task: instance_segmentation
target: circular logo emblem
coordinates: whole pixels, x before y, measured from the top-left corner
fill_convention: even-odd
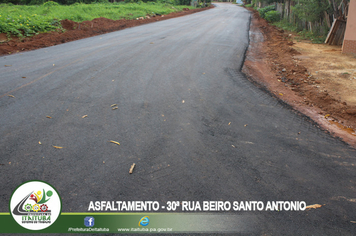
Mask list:
[[[149,221],[149,216],[145,216],[141,218],[138,225],[141,226],[147,226],[148,225],[150,220]]]
[[[40,230],[44,229],[48,227],[55,222],[59,215],[61,211],[61,202],[60,197],[57,191],[50,185],[42,181],[34,180],[25,183],[19,186],[13,193],[10,199],[10,212],[15,221],[20,225],[25,228],[31,230]]]

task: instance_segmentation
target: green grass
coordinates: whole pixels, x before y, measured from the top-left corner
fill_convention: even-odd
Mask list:
[[[10,37],[11,35],[21,37],[30,36],[35,34],[39,32],[45,32],[53,30],[60,28],[60,24],[58,19],[53,18],[43,15],[33,14],[29,14],[25,12],[21,12],[12,10],[7,12],[3,10],[2,6],[0,6],[1,11],[0,12],[0,33],[6,33]]]
[[[285,20],[281,20],[283,21],[276,22],[272,24],[276,26],[279,28],[284,29],[282,30],[293,32],[298,34],[298,37],[296,37],[296,40],[309,40],[313,43],[319,44],[324,43],[325,40],[328,32],[326,29],[322,30],[319,29],[318,31],[324,31],[321,33],[317,33],[299,29],[298,27],[292,24]]]
[[[286,31],[297,32],[298,32],[298,28],[292,24],[290,23],[286,20],[281,20],[281,21],[273,23],[273,25],[277,26],[277,27],[282,29]]]
[[[80,22],[97,18],[102,17],[114,20],[123,19],[135,19],[139,17],[144,17],[148,14],[150,15],[154,13],[164,15],[173,12],[182,11],[183,8],[188,8],[192,9],[195,7],[173,5],[156,2],[151,2],[145,3],[141,2],[135,3],[114,3],[82,4],[78,3],[66,6],[51,2],[48,2],[42,5],[31,5],[33,6],[0,4],[0,33],[6,33],[10,36],[11,35],[22,37],[30,36],[42,32],[46,32],[61,28],[60,21],[66,19],[78,22]]]
[[[315,33],[305,30],[298,32],[299,37],[297,37],[297,40],[302,39],[311,40],[313,44],[314,43],[317,44],[321,44],[325,42],[326,36],[326,35],[315,34]]]

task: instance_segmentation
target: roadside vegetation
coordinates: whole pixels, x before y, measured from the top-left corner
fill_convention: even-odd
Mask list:
[[[62,30],[60,21],[66,19],[78,22],[80,22],[102,17],[114,20],[125,19],[135,19],[155,15],[165,15],[174,12],[182,11],[185,8],[193,9],[194,7],[183,5],[179,5],[180,1],[172,1],[168,0],[144,2],[140,1],[135,2],[130,0],[125,2],[118,2],[112,3],[103,1],[87,4],[78,2],[70,5],[62,5],[56,2],[50,1],[44,3],[40,5],[32,5],[33,1],[28,3],[30,5],[15,5],[12,3],[0,4],[0,33],[6,33],[9,37],[13,36],[20,37],[26,37],[45,32],[56,30]],[[39,3],[35,1],[34,3]]]
[[[292,32],[297,34],[296,40],[304,40],[302,39],[311,40],[313,43],[320,44],[324,43],[328,32],[328,30],[326,27],[324,31],[319,32],[321,31],[314,32],[299,28],[296,26],[285,20],[281,20],[272,24],[286,31]]]
[[[324,42],[332,23],[334,19],[340,18],[340,9],[350,0],[288,0],[290,1],[282,0],[245,0],[246,7],[252,7],[259,11],[260,16],[279,28],[296,33],[300,36],[296,39],[308,39],[316,43],[322,43]]]

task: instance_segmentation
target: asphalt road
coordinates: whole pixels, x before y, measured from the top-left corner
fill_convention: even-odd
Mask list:
[[[52,184],[62,196],[63,212],[87,212],[89,201],[104,200],[155,200],[161,203],[174,200],[201,201],[205,200],[244,201],[304,201],[308,204],[323,204],[321,208],[295,212],[238,212],[233,214],[252,217],[253,228],[244,232],[255,234],[330,235],[354,235],[356,231],[356,213],[356,166],[356,151],[318,128],[314,123],[250,83],[240,71],[248,43],[250,13],[243,8],[227,4],[218,4],[216,8],[198,13],[38,50],[0,57],[0,144],[1,212],[8,212],[8,204],[12,191],[26,180],[39,179]],[[128,172],[132,163],[136,163],[133,175]],[[117,104],[117,109],[113,110],[111,104]],[[120,146],[108,141],[119,141]],[[57,150],[54,146],[64,147]]]

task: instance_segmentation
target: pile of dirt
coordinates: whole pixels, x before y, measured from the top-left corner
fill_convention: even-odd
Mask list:
[[[124,19],[118,20],[112,20],[104,18],[97,18],[91,21],[85,21],[80,23],[67,20],[62,20],[61,22],[64,32],[60,30],[46,33],[42,33],[35,36],[22,39],[14,38],[9,41],[0,43],[0,55],[2,55],[36,49],[61,44],[67,42],[102,34],[136,26],[153,22],[174,18],[206,10],[214,7],[212,4],[210,7],[190,10],[186,8],[181,12],[171,13],[167,15],[158,15],[136,20],[128,20]]]
[[[243,69],[243,71],[250,79],[271,91],[275,96],[289,104],[295,109],[307,115],[321,125],[324,129],[329,131],[344,139],[348,143],[356,146],[356,136],[355,132],[356,124],[356,102],[348,102],[336,95],[343,92],[342,86],[341,82],[337,92],[335,85],[326,80],[327,76],[315,76],[315,71],[320,64],[313,64],[314,76],[309,67],[312,67],[311,61],[315,62],[320,59],[309,56],[304,56],[305,52],[311,52],[307,48],[301,55],[299,47],[295,47],[294,36],[274,26],[268,24],[268,22],[260,17],[257,11],[250,9],[253,13],[251,25],[251,30],[250,47],[248,51]],[[353,77],[351,72],[346,74],[348,79]],[[316,47],[318,46],[309,43],[310,47]],[[319,70],[316,74],[322,75]],[[325,67],[330,67],[327,63]],[[263,36],[259,37],[260,32]],[[349,85],[342,85],[345,87]]]

